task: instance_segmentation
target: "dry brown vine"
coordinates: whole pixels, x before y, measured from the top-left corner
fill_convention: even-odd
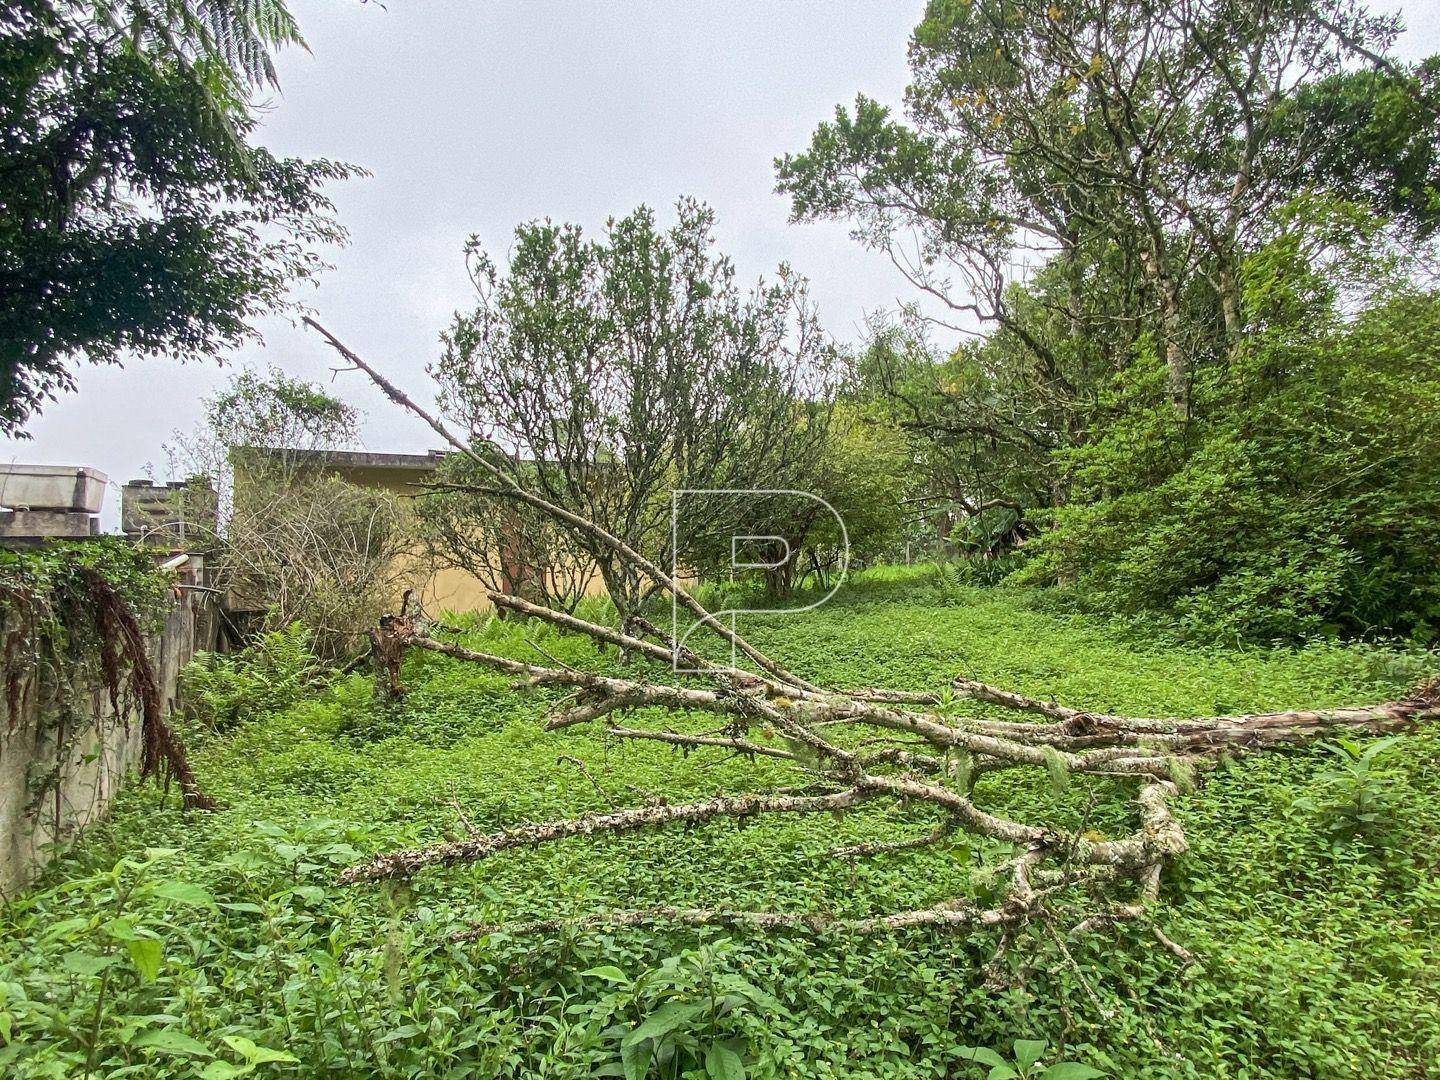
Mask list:
[[[91,612],[99,642],[102,677],[114,711],[120,714],[122,692],[140,705],[142,753],[140,770],[142,778],[156,778],[167,785],[174,780],[182,792],[182,805],[186,808],[214,810],[215,802],[201,790],[188,761],[183,742],[165,720],[157,679],[148,655],[143,632],[125,600],[105,578],[91,569],[81,570],[89,595]]]

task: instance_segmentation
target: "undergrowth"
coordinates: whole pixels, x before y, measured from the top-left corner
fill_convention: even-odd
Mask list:
[[[427,653],[405,663],[406,701],[377,708],[364,675],[295,686],[290,701],[247,710],[213,733],[193,760],[220,811],[186,816],[145,787],[125,791],[111,817],[0,916],[0,1072],[16,1076],[229,1075],[528,1077],[984,1077],[987,1047],[1006,1062],[1075,1063],[1111,1076],[1436,1076],[1440,1047],[1440,741],[1430,732],[1390,742],[1362,771],[1334,748],[1234,760],[1176,805],[1192,847],[1163,882],[1160,925],[1199,959],[1186,968],[1139,928],[1120,928],[1057,946],[1038,923],[997,958],[993,934],[916,932],[880,938],[625,929],[449,940],[473,921],[491,923],[668,903],[864,915],[986,890],[986,869],[1006,853],[972,841],[852,863],[826,857],[831,846],[894,836],[895,811],[881,806],[837,820],[772,820],[559,844],[422,875],[409,885],[339,888],[337,870],[371,851],[588,810],[752,788],[780,771],[768,762],[676,753],[654,744],[611,744],[592,731],[545,734],[537,722],[554,699],[511,691],[501,677]],[[1149,644],[1081,615],[1037,609],[1027,593],[956,586],[941,595],[921,569],[873,574],[815,613],[741,617],[747,636],[804,675],[837,685],[933,686],[961,673],[1099,711],[1190,715],[1374,701],[1403,691],[1432,661],[1428,655],[1325,643],[1271,650]],[[1121,787],[1097,797],[1006,773],[980,781],[986,804],[1104,831],[1128,821]],[[527,622],[464,620],[459,639],[499,653],[599,669],[619,662],[587,641]],[[1384,826],[1354,828],[1355,786],[1379,778],[1386,796],[1362,803]]]

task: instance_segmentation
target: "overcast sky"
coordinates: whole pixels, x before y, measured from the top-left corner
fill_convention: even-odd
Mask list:
[[[786,200],[774,193],[773,158],[804,147],[815,124],[860,91],[897,105],[907,81],[905,46],[923,0],[763,0],[555,3],[538,0],[389,0],[387,8],[344,0],[291,0],[312,52],[291,51],[279,59],[283,89],[266,117],[261,140],[279,154],[330,157],[364,166],[373,176],[332,186],[332,194],[352,242],[329,256],[335,268],[301,296],[329,327],[405,387],[427,396],[425,365],[437,355],[437,334],[472,296],[460,249],[472,232],[503,256],[516,223],[547,216],[595,228],[645,202],[660,209],[664,221],[677,195],[695,195],[717,209],[719,242],[745,281],[769,274],[784,260],[810,279],[827,330],[842,342],[859,339],[865,314],[913,298],[886,259],[851,242],[843,224],[789,226]],[[280,319],[264,323],[265,345],[240,352],[226,368],[145,359],[122,369],[82,369],[77,388],[30,424],[31,442],[0,442],[0,460],[94,466],[118,483],[146,474],[147,462],[165,479],[162,445],[176,428],[189,429],[200,419],[200,400],[225,382],[234,367],[273,364],[302,377],[329,380],[332,360],[318,339]],[[374,451],[420,451],[436,446],[433,434],[379,400],[362,377],[348,373],[332,385],[365,411],[364,444]],[[1411,28],[1399,48],[1409,58],[1440,51],[1440,0],[1414,0],[1399,7]],[[119,494],[111,489],[104,521],[114,528]]]

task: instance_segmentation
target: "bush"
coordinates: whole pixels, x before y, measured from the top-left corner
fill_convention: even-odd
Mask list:
[[[1294,334],[1260,336],[1242,349],[1233,370],[1214,375],[1196,396],[1207,417],[1186,435],[1161,404],[1133,410],[1094,444],[1069,456],[1077,482],[1074,500],[1055,512],[1055,529],[1034,541],[1040,557],[1020,574],[1021,580],[1069,583],[1094,607],[1122,614],[1152,613],[1198,636],[1295,639],[1344,633],[1393,633],[1424,642],[1434,639],[1440,609],[1440,452],[1440,296],[1404,296],[1297,341]],[[1120,390],[1122,397],[1147,393],[1142,379]]]
[[[287,707],[312,694],[322,670],[312,651],[313,633],[301,623],[296,622],[283,629],[262,634],[254,643],[236,654],[198,653],[180,674],[179,685],[187,716],[202,729],[212,732],[226,732],[241,723]]]

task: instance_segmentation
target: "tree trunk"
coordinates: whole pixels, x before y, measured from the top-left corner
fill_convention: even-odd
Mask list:
[[[1167,275],[1162,275],[1159,283],[1161,291],[1162,332],[1164,341],[1167,392],[1177,417],[1183,422],[1190,419],[1189,370],[1188,358],[1180,338],[1180,303],[1178,285]]]

